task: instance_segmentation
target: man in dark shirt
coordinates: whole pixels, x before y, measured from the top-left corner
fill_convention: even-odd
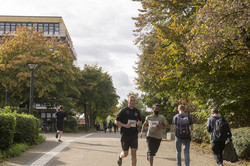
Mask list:
[[[219,112],[217,108],[213,108],[211,112],[212,117],[208,119],[207,127],[207,131],[212,134],[211,135],[212,149],[214,157],[218,165],[219,166],[223,166],[223,149],[224,151],[225,143],[226,139],[216,139],[215,134],[214,136],[215,125],[217,119],[223,118],[223,120],[227,123],[225,119],[217,114],[219,113]],[[230,141],[232,135],[230,130],[229,128],[228,138],[230,138]]]
[[[59,111],[56,112],[53,117],[57,119],[57,128],[56,139],[57,137],[59,142],[62,142],[61,138],[63,133],[64,125],[64,120],[66,120],[66,114],[63,110],[63,108],[61,105]],[[59,138],[58,139],[58,134],[59,134]]]
[[[116,118],[115,123],[117,125],[121,127],[121,140],[122,152],[118,154],[118,158],[117,165],[121,166],[122,162],[122,158],[124,158],[128,156],[129,147],[131,150],[131,166],[136,166],[137,159],[136,158],[136,153],[138,146],[138,133],[137,126],[142,124],[141,123],[141,119],[140,112],[136,107],[135,109],[135,96],[129,96],[128,99],[128,107],[121,109]]]

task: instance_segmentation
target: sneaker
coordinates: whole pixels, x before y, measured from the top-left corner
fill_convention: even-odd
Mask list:
[[[58,142],[62,142],[63,141],[59,139]]]
[[[149,161],[149,158],[148,151],[146,151],[146,160]]]
[[[118,155],[118,158],[117,162],[118,166],[121,166],[122,164],[122,158],[120,158],[120,152]]]
[[[58,137],[58,131],[55,136],[57,139]]]

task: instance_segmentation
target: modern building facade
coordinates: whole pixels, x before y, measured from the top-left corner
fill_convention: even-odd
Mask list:
[[[44,30],[44,36],[49,38],[50,37],[54,36],[67,43],[70,49],[75,60],[77,59],[77,55],[74,49],[72,41],[62,17],[46,16],[1,16],[0,14],[0,38],[2,35],[11,31],[15,31],[18,26],[26,26],[29,28],[36,27],[37,31]]]

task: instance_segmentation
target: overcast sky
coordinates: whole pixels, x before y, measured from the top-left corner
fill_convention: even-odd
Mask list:
[[[13,0],[9,1],[5,0],[1,0],[1,6],[0,15],[37,16],[62,16],[71,37],[78,56],[77,65],[82,68],[86,64],[92,65],[96,64],[112,76],[114,85],[117,90],[117,94],[121,97],[120,101],[124,100],[129,92],[139,92],[135,89],[136,87],[134,81],[136,74],[133,68],[137,59],[137,54],[140,53],[138,49],[134,44],[135,37],[133,35],[133,31],[135,28],[135,21],[131,18],[138,16],[138,11],[141,7],[140,3],[129,0],[38,0]]]

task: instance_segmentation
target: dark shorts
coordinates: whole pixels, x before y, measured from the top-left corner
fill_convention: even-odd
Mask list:
[[[134,136],[122,136],[121,141],[122,150],[124,151],[128,151],[130,147],[132,149],[137,149],[138,147],[138,136],[136,135]]]
[[[161,141],[161,139],[157,139],[152,137],[147,137],[148,151],[147,152],[149,156],[155,156],[155,155],[157,152],[159,148]]]
[[[63,123],[57,123],[57,130],[62,131],[63,131],[64,127]]]

